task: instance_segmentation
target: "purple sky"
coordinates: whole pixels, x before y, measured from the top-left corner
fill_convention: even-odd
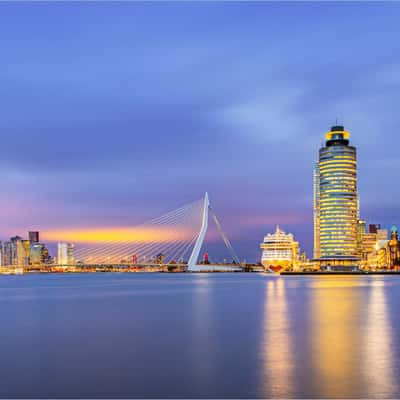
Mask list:
[[[312,168],[324,134],[338,118],[352,134],[351,143],[357,146],[359,159],[359,188],[362,218],[387,226],[400,222],[399,191],[397,181],[399,168],[400,122],[400,3],[394,3],[202,3],[19,3],[0,3],[0,105],[1,159],[0,234],[3,239],[35,228],[43,230],[104,226],[127,226],[142,222],[197,199],[208,190],[214,208],[240,257],[254,260],[260,256],[259,245],[264,235],[278,223],[286,230],[293,232],[310,256],[312,247]]]

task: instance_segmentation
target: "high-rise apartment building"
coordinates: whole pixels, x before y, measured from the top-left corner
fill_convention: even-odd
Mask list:
[[[356,148],[349,145],[350,134],[341,126],[333,126],[326,136],[325,146],[321,147],[319,151],[319,158],[314,170],[314,258],[318,260],[322,266],[330,266],[334,268],[351,267],[358,265],[359,258],[357,257],[358,251],[357,245],[358,223],[357,164]]]

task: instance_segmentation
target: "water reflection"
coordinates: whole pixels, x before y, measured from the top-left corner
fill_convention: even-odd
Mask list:
[[[399,398],[400,392],[397,375],[400,368],[400,321],[400,278],[392,276],[378,277],[337,277],[333,276],[287,277],[253,274],[82,274],[78,275],[30,275],[16,280],[0,279],[0,302],[2,306],[2,340],[0,346],[1,398],[71,398],[75,397],[96,398],[325,398]],[[58,379],[46,379],[54,375]]]
[[[335,277],[316,281],[311,293],[311,303],[310,334],[312,367],[314,391],[321,397],[352,397],[361,392],[362,384],[358,371],[360,366],[360,338],[362,334],[361,326],[364,294],[357,289],[358,284],[355,280]]]
[[[271,280],[267,281],[264,311],[264,338],[262,344],[263,370],[263,375],[264,395],[268,397],[279,398],[293,396],[293,388],[292,386],[294,365],[292,343],[289,335],[290,331],[288,315],[288,307],[286,297],[285,281],[281,278]]]
[[[192,383],[192,389],[194,393],[201,393],[203,385],[210,389],[214,387],[215,368],[216,366],[213,357],[215,350],[213,347],[212,332],[213,323],[211,313],[213,305],[212,298],[211,282],[208,274],[195,275],[194,283],[192,311],[192,332],[193,342],[191,348],[193,354],[195,366],[192,371],[195,378]]]
[[[394,374],[393,345],[393,336],[388,312],[388,308],[386,294],[386,290],[383,283],[378,277],[372,286],[371,286],[367,312],[367,324],[362,345],[366,349],[365,360],[362,364],[362,371],[364,375],[367,393],[376,397],[392,397],[396,395],[395,389],[396,383]]]
[[[370,278],[348,277],[323,277],[304,281],[291,285],[289,280],[278,278],[269,280],[266,284],[262,349],[263,397],[270,397],[367,398],[383,398],[398,397],[398,386],[395,375],[396,367],[397,342],[392,323],[388,287],[395,284],[380,277]]]

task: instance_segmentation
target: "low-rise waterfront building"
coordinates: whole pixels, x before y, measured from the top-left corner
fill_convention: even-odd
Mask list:
[[[396,226],[392,226],[391,231],[391,235],[390,239],[388,243],[388,247],[387,251],[388,255],[388,260],[390,268],[395,269],[396,269],[400,268],[400,244],[398,236],[398,230]]]
[[[386,268],[387,263],[385,262],[385,258],[382,254],[382,250],[387,246],[388,240],[388,233],[387,229],[382,229],[380,224],[369,224],[367,230],[367,226],[364,220],[358,220],[358,255],[360,258],[360,268]]]

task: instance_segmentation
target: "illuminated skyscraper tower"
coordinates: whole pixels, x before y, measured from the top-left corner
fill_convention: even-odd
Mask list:
[[[319,158],[314,171],[314,258],[320,260],[322,266],[340,266],[349,267],[357,264],[357,230],[358,208],[357,181],[357,169],[356,148],[349,145],[350,134],[344,130],[344,126],[333,126],[326,136],[326,143],[319,151]]]

